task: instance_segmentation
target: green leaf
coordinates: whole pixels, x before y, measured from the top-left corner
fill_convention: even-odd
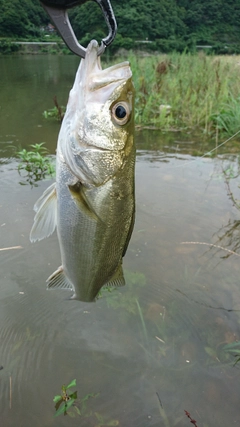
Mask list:
[[[235,366],[239,361],[240,363],[240,357],[237,355],[234,356],[237,357],[238,357],[235,362],[233,366]]]
[[[62,396],[60,395],[56,395],[53,400],[55,403],[59,402],[62,398]]]
[[[66,411],[66,413],[68,409],[75,403],[75,399],[71,399],[67,401],[65,405]]]
[[[226,350],[231,349],[236,347],[240,347],[240,341],[235,341],[237,342],[234,342],[227,344],[223,347],[223,350]]]
[[[56,417],[64,413],[65,411],[66,413],[66,403],[65,403],[59,407],[54,416],[55,417]]]
[[[235,353],[237,357],[239,354],[240,356],[240,349],[229,349],[228,352],[231,353]]]
[[[76,379],[72,380],[66,387],[66,389],[68,389],[72,387],[75,387],[76,385]]]
[[[77,391],[73,392],[75,393],[69,394],[69,396],[70,398],[76,400],[77,398]]]

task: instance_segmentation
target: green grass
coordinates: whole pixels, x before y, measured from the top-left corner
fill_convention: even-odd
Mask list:
[[[141,58],[133,54],[129,58],[131,64],[136,92],[135,113],[135,122],[139,127],[152,126],[165,130],[180,129],[200,129],[208,135],[213,136],[220,132],[231,135],[240,130],[240,72],[239,57],[221,57],[207,56],[202,52],[198,54],[173,54],[152,56]],[[162,105],[167,105],[171,107],[166,109]]]
[[[201,52],[197,54],[183,53],[174,53],[166,55],[154,55],[143,57],[131,52],[127,58],[130,62],[133,74],[135,89],[135,123],[138,128],[153,127],[165,131],[176,130],[195,131],[204,133],[208,137],[214,137],[217,143],[220,135],[231,136],[240,131],[240,56],[208,56]],[[44,117],[62,119],[64,114],[64,107],[59,107],[55,102],[55,108],[44,111]],[[115,57],[105,63],[103,58],[103,68],[126,59]]]

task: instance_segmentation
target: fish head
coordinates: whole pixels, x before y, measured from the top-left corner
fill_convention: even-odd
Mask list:
[[[90,155],[93,160],[94,152],[99,160],[99,154],[102,159],[106,158],[110,168],[110,173],[112,170],[109,161],[110,152],[115,171],[115,169],[121,167],[123,157],[128,155],[131,151],[133,146],[134,112],[134,89],[132,79],[132,74],[129,62],[124,62],[102,69],[100,58],[97,53],[98,51],[98,43],[93,39],[88,46],[85,59],[82,59],[79,67],[73,87],[70,93],[67,108],[62,126],[66,133],[59,137],[59,143],[61,151],[65,160],[69,165],[75,176],[79,176],[81,182],[84,182],[83,171],[85,166],[84,162]],[[91,175],[90,166],[88,175]],[[82,171],[80,174],[79,170],[79,166]]]

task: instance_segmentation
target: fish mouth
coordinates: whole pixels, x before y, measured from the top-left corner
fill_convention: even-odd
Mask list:
[[[132,77],[132,73],[130,68],[130,64],[127,60],[121,63],[115,64],[105,69],[102,69],[100,56],[98,56],[98,44],[96,40],[92,40],[89,44],[86,51],[86,56],[84,60],[81,60],[81,65],[77,73],[75,82],[81,84],[81,87],[88,87],[88,90],[93,91],[104,87],[111,84],[128,80]]]
[[[108,68],[104,69],[99,69],[97,73],[96,72],[91,75],[92,79],[90,84],[89,85],[89,90],[94,91],[103,88],[112,84],[114,84],[123,82],[131,78],[132,77],[132,73],[131,71],[129,61],[128,63],[127,61],[122,63],[114,65]]]

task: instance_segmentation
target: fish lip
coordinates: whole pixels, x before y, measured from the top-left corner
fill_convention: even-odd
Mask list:
[[[124,61],[120,63],[116,64],[104,69],[102,68],[100,55],[98,57],[98,43],[96,40],[92,40],[89,44],[87,48],[86,55],[85,59],[81,61],[81,65],[78,70],[76,75],[75,82],[80,84],[81,82],[83,88],[85,84],[89,85],[89,75],[93,74],[92,75],[93,81],[96,77],[98,89],[101,87],[101,78],[104,81],[103,86],[110,84],[119,80],[126,80],[132,77],[132,74],[129,61]],[[120,72],[118,77],[115,73],[120,70],[122,70],[122,76]],[[108,82],[106,82],[106,77],[108,77]]]
[[[95,65],[96,64],[99,71],[103,71],[103,73],[106,69],[108,73],[115,70],[119,68],[125,67],[130,67],[130,65],[129,61],[124,61],[120,63],[114,64],[111,66],[103,70],[101,66],[101,58],[102,57],[98,56],[98,50],[99,46],[97,41],[95,40],[91,40],[87,48],[88,52],[95,51],[95,59],[93,62],[95,61]]]
[[[98,43],[93,39],[89,44],[87,50],[87,54],[85,59],[82,65],[82,69],[79,74],[80,80],[82,75],[86,83],[90,90],[99,89],[105,86],[110,84],[127,80],[132,77],[132,73],[129,61],[124,61],[120,63],[114,64],[109,67],[103,69],[101,63],[101,58],[97,55],[98,47]],[[91,74],[91,80],[89,78]]]

